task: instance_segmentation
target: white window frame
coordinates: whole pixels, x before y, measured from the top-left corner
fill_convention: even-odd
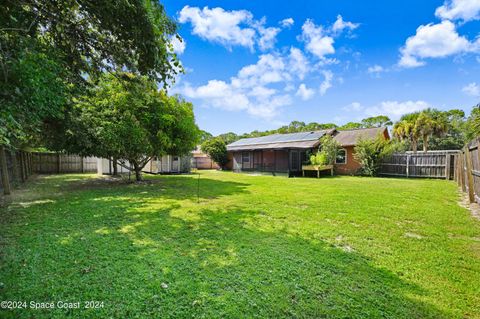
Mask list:
[[[337,156],[335,159],[335,164],[342,165],[346,165],[347,163],[348,154],[347,149],[343,148],[339,150],[346,152],[345,153],[345,156],[344,157],[345,161],[342,163],[337,163]]]

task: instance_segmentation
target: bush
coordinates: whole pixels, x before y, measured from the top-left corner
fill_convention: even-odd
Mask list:
[[[310,156],[310,164],[315,165],[327,165],[328,161],[327,155],[323,152],[317,152],[317,154],[313,155]]]
[[[384,158],[392,154],[399,146],[396,144],[379,136],[375,139],[364,139],[360,138],[357,142],[357,144],[354,150],[355,152],[354,157],[361,165],[360,173],[363,175],[372,176],[376,176],[381,163]]]
[[[228,162],[227,151],[226,145],[223,139],[218,137],[205,141],[201,146],[201,150],[205,153],[210,156],[213,161],[214,161],[223,169]]]

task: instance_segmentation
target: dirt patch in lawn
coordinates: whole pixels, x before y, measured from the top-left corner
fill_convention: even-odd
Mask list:
[[[469,200],[468,194],[461,192],[461,197],[459,203],[459,205],[470,210],[472,216],[478,220],[480,220],[480,205],[476,203],[470,203]]]

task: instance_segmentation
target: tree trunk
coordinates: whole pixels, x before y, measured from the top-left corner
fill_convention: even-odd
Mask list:
[[[423,149],[424,153],[427,153],[428,151],[428,135],[424,135],[426,136],[423,136]]]
[[[142,167],[136,162],[130,162],[133,164],[134,168],[136,181],[141,181],[141,171],[143,167]]]
[[[417,142],[416,140],[412,140],[412,150],[415,155],[417,153],[417,149],[418,147]]]
[[[117,160],[114,156],[113,161],[113,176],[117,176],[118,174]]]

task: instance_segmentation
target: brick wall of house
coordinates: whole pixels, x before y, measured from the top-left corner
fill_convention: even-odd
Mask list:
[[[354,146],[348,146],[342,148],[346,150],[347,160],[345,164],[335,164],[335,171],[337,174],[352,175],[357,173],[357,172],[361,167],[361,165],[355,160],[354,155]]]

